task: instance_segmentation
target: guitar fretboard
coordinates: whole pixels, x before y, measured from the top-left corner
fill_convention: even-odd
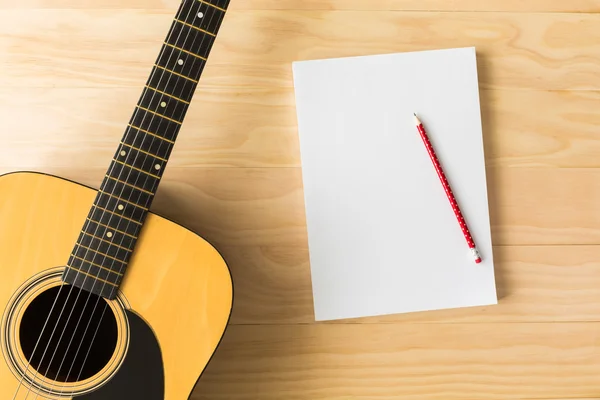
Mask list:
[[[69,260],[63,276],[63,281],[109,299],[115,298],[145,219],[156,192],[174,144],[226,12],[229,0],[183,0],[123,137],[104,179]]]

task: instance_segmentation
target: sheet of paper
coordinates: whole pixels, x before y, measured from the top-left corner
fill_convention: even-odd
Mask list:
[[[490,228],[475,48],[462,48],[432,51],[298,62],[293,64],[305,196],[315,313],[316,320],[326,320],[497,304]],[[462,233],[413,121],[413,112],[417,113],[425,125],[483,259],[482,264],[475,264]]]

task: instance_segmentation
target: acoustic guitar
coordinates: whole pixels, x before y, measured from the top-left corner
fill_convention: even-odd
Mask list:
[[[95,190],[49,175],[20,172],[0,177],[0,291],[1,321],[0,400],[80,399],[85,400],[186,400],[221,339],[228,322],[232,305],[232,281],[228,267],[218,252],[202,238],[149,210],[189,105],[226,12],[229,0],[183,0],[129,123],[99,189]]]

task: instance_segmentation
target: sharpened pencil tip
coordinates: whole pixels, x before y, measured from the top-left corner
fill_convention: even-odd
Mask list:
[[[417,126],[421,125],[421,122],[416,113],[412,113],[414,114],[414,121]]]

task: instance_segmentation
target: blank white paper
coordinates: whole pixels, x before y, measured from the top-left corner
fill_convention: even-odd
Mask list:
[[[306,209],[311,270],[316,321],[453,308],[497,304],[488,203],[475,48],[444,50],[298,62],[293,64]],[[423,122],[445,171],[483,260],[476,265],[413,121],[413,112],[417,113]]]

